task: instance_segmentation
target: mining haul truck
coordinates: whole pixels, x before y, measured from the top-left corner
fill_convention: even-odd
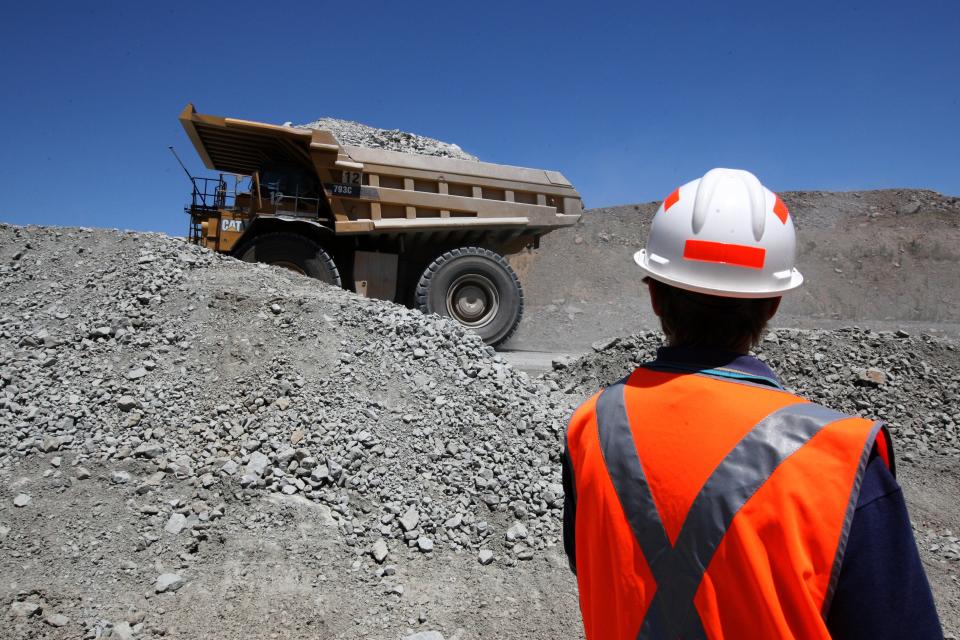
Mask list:
[[[221,174],[213,178],[191,177],[190,241],[246,261],[277,265],[366,296],[399,302],[423,311],[449,317],[478,333],[487,344],[498,345],[515,332],[524,310],[521,283],[506,257],[534,250],[545,233],[577,222],[583,210],[580,195],[559,172],[392,151],[340,144],[331,131],[273,125],[199,113],[189,104],[179,118],[206,167]]]

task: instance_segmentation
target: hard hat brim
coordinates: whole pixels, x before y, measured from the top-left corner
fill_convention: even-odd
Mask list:
[[[751,299],[776,297],[800,287],[804,279],[801,273],[796,269],[792,269],[790,278],[782,288],[773,288],[761,290],[741,290],[712,288],[704,285],[687,282],[666,276],[650,264],[649,257],[645,248],[634,253],[633,258],[638,267],[649,277],[665,284],[693,292],[722,297],[740,298]]]

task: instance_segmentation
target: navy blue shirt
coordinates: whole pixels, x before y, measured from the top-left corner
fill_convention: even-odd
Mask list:
[[[888,446],[891,468],[887,467],[874,448],[865,471],[841,566],[838,582],[827,616],[827,627],[834,639],[942,639],[943,635],[928,582],[917,549],[902,492],[894,477],[892,446]],[[781,387],[776,374],[757,358],[728,352],[682,347],[664,347],[659,349],[655,361],[644,366],[654,369],[705,373]],[[563,483],[565,494],[563,533],[565,550],[572,570],[576,572],[575,545],[575,522],[576,500],[574,479],[568,456],[563,452]]]

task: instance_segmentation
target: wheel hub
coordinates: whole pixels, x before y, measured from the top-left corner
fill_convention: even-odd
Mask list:
[[[446,304],[449,315],[462,324],[471,328],[477,328],[485,326],[495,317],[499,309],[499,296],[495,286],[487,277],[477,274],[468,274],[459,277],[451,285],[448,290]]]

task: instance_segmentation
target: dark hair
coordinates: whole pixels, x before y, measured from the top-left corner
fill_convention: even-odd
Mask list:
[[[662,329],[670,344],[676,346],[691,346],[719,348],[736,351],[747,351],[759,342],[778,298],[759,298],[753,299],[721,297],[697,293],[677,288],[649,278],[643,279],[654,289],[660,308],[660,321]]]

